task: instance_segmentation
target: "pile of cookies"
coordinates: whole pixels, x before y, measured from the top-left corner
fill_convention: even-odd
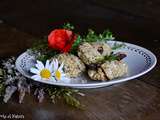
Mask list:
[[[70,77],[78,77],[82,73],[86,71],[89,77],[93,80],[102,80],[106,81],[107,80],[111,80],[116,78],[121,77],[127,73],[128,71],[128,67],[126,63],[125,63],[120,59],[109,61],[103,59],[107,56],[109,56],[114,53],[113,52],[111,48],[107,43],[103,42],[99,42],[89,43],[86,42],[79,45],[78,52],[78,56],[77,56],[70,54],[60,54],[54,57],[54,58],[58,59],[59,63],[64,62],[64,72]]]

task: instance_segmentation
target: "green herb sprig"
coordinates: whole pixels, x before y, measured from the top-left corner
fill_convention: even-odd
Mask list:
[[[63,24],[62,28],[70,30],[74,30],[75,27],[71,24],[69,23],[64,23],[64,26]]]
[[[59,53],[58,52],[58,51],[51,49],[48,47],[47,39],[45,36],[43,39],[33,40],[36,41],[30,49],[32,52],[36,53],[40,53],[37,57],[36,55],[37,59],[38,60],[45,62],[48,58],[49,59]]]
[[[106,30],[101,34],[97,34],[94,30],[90,29],[89,29],[87,34],[88,35],[84,36],[77,35],[77,38],[73,44],[71,49],[70,52],[71,53],[75,55],[77,55],[77,50],[79,45],[83,42],[90,42],[88,43],[95,42],[105,42],[109,40],[113,40],[115,39],[111,31],[107,30]],[[57,54],[58,52],[54,50],[49,49],[48,46],[47,39],[45,36],[45,38],[40,40],[36,40],[36,43],[33,45],[32,50],[37,52],[37,51],[41,53],[41,57],[40,55],[37,59],[43,61],[44,61],[53,56]],[[74,30],[74,26],[73,25],[69,23],[65,23],[62,27],[65,29]],[[113,48],[113,49],[117,49],[120,48],[121,44],[120,46],[116,46],[116,44]]]
[[[104,57],[104,61],[112,61],[120,59],[116,56],[112,54],[110,56],[106,56]]]
[[[82,108],[81,102],[80,104],[79,100],[77,100],[74,96],[74,95],[79,93],[79,91],[74,89],[62,87],[48,87],[46,90],[47,93],[49,94],[50,98],[51,99],[53,103],[57,103],[55,102],[59,99],[63,99],[67,104],[77,108],[81,108],[80,109]]]
[[[76,40],[73,44],[71,49],[70,52],[71,53],[75,55],[77,55],[78,47],[83,41],[81,36],[79,34]]]
[[[90,30],[89,28],[88,33],[83,39],[84,42],[95,42],[102,41],[100,42],[104,41],[113,40],[114,38],[112,32],[108,30],[106,30],[101,34],[96,34],[95,31],[94,32],[91,28]]]
[[[77,49],[79,45],[83,42],[90,42],[88,43],[95,42],[105,42],[109,40],[113,40],[114,38],[112,32],[108,30],[105,31],[101,34],[96,34],[95,31],[94,31],[91,29],[89,29],[87,35],[82,37],[79,35],[78,35],[77,39],[72,46],[71,51],[72,54],[77,55]]]
[[[124,47],[126,46],[123,42],[122,44],[115,42],[113,46],[112,45],[112,50],[116,50]]]

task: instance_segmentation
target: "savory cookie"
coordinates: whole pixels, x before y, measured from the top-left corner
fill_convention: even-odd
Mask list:
[[[105,73],[108,79],[111,79],[109,80],[116,78],[121,77],[127,73],[128,69],[128,67],[124,62],[115,60],[116,61],[110,61],[112,62],[106,61],[103,65],[102,63],[101,67]]]
[[[53,58],[58,60],[61,65],[62,61],[64,64],[64,71],[67,76],[72,78],[75,77],[79,76],[82,72],[84,72],[86,68],[84,64],[78,57],[71,54],[60,54],[56,56]]]
[[[128,71],[128,67],[124,62],[115,60],[116,61],[110,61],[112,62],[107,61],[100,66],[100,67],[95,70],[88,70],[88,74],[91,79],[94,80],[111,80],[115,78],[121,77],[127,73]]]
[[[102,69],[103,68],[98,68],[97,70],[93,70],[89,69],[88,72],[89,77],[93,80],[105,80],[103,81],[107,80],[106,76]]]
[[[89,44],[91,43],[84,42],[84,43],[80,45],[78,51],[78,55],[83,62],[87,65],[93,64],[98,62],[102,60],[104,57],[104,56],[108,55],[106,56],[110,55],[112,50],[108,44],[103,42],[101,43],[96,43],[98,42],[93,43]]]
[[[91,43],[92,47],[96,49],[102,56],[109,56],[111,54],[112,50],[111,48],[107,43],[103,42],[93,42],[95,43]]]

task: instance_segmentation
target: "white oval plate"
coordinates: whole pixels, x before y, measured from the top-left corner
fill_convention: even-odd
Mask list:
[[[94,81],[89,79],[87,75],[81,75],[80,77],[72,79],[70,83],[56,83],[52,81],[48,80],[41,80],[37,82],[40,82],[53,85],[64,86],[78,88],[95,88],[107,86],[119,83],[130,80],[134,79],[141,76],[145,74],[154,68],[157,62],[156,56],[153,53],[146,49],[142,47],[128,43],[123,42],[115,41],[108,41],[107,43],[111,46],[116,42],[117,44],[121,44],[124,43],[126,46],[122,48],[115,51],[113,52],[120,52],[118,51],[125,52],[127,55],[127,57],[122,60],[128,64],[128,74],[124,76],[123,77],[108,81]],[[29,71],[29,70],[35,63],[35,57],[31,55],[27,52],[25,52],[19,56],[16,61],[16,67],[19,72],[23,75],[28,78],[31,78],[32,74]]]

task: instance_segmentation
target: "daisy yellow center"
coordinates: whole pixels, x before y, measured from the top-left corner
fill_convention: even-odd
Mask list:
[[[58,80],[62,79],[61,78],[61,73],[58,69],[57,71],[56,69],[55,76],[57,79]]]
[[[43,78],[49,79],[51,76],[51,72],[47,69],[42,69],[40,73],[40,76]]]

